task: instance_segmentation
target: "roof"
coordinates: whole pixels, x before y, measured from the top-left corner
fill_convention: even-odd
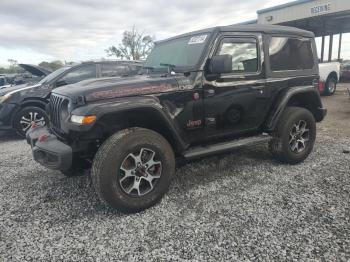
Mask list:
[[[259,10],[257,10],[257,14],[260,14],[277,10],[293,6],[298,5],[300,4],[310,2],[315,0],[296,0],[291,2],[279,5],[272,7]]]
[[[112,63],[129,64],[141,64],[145,61],[139,60],[121,60],[105,59],[100,59],[96,60],[89,60],[80,62],[83,64],[90,63]]]
[[[314,33],[312,32],[293,27],[284,26],[276,25],[254,24],[235,24],[237,25],[221,26],[204,29],[187,33],[173,37],[163,40],[156,42],[157,43],[165,42],[174,39],[181,37],[191,36],[191,35],[207,33],[211,33],[215,31],[224,32],[258,32],[270,34],[282,34],[295,35],[307,37],[314,37]]]

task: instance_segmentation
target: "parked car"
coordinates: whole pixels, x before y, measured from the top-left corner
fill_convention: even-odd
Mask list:
[[[0,89],[5,88],[11,86],[7,79],[5,75],[0,75]]]
[[[156,43],[145,64],[148,74],[122,79],[87,80],[76,84],[55,89],[51,95],[48,109],[51,121],[49,127],[38,127],[34,124],[27,134],[27,142],[31,145],[34,159],[48,168],[58,170],[68,176],[74,175],[77,169],[88,167],[92,163],[92,181],[101,200],[122,211],[135,212],[143,210],[157,203],[167,191],[175,171],[175,158],[190,160],[231,150],[240,146],[257,143],[269,142],[269,148],[275,158],[286,163],[295,164],[305,160],[312,150],[316,137],[316,123],[321,121],[326,113],[317,90],[318,64],[313,33],[295,28],[266,25],[244,25],[211,28],[181,35]]]
[[[36,65],[26,64],[17,64],[25,70],[25,73],[21,74],[19,74],[14,78],[13,83],[15,85],[40,82],[41,79],[52,73],[52,70],[41,67]]]
[[[24,137],[32,122],[36,123],[43,126],[48,122],[48,116],[45,111],[50,92],[56,88],[64,85],[73,84],[86,79],[119,76],[134,75],[138,73],[142,63],[138,61],[90,61],[73,65],[69,65],[61,68],[48,75],[36,84],[32,85],[25,84],[23,85],[17,85],[2,89],[0,89],[0,130],[7,130],[12,129],[16,130],[18,134]]]
[[[341,81],[347,82],[350,81],[350,61],[344,61],[341,65],[341,70],[340,77]]]
[[[27,84],[33,84],[40,81],[43,78],[49,74],[53,72],[52,71],[39,66],[28,64],[19,64],[19,66],[23,68],[25,71],[24,73],[13,74],[9,74],[0,76],[0,85],[0,89],[6,88],[14,85]],[[3,80],[1,80],[2,77]]]
[[[319,66],[319,72],[320,76],[319,85],[319,91],[321,95],[332,95],[335,93],[337,84],[339,82],[340,72],[340,63],[338,62],[328,62],[326,63],[320,63]]]

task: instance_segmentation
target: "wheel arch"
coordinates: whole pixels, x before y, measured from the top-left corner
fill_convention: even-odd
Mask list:
[[[162,135],[169,143],[172,147],[175,152],[180,152],[184,150],[187,146],[186,141],[182,137],[178,128],[174,124],[170,118],[166,114],[163,110],[149,106],[141,106],[143,107],[138,107],[108,112],[98,117],[98,120],[95,125],[101,127],[104,133],[103,136],[106,138],[118,131],[122,129],[134,127],[139,127],[149,129],[154,131]]]
[[[35,106],[33,107],[38,107],[44,110],[46,110],[46,106],[48,103],[48,101],[44,99],[39,99],[39,98],[37,99],[29,99],[22,101],[21,105],[21,109],[23,109],[24,107]]]
[[[316,122],[322,121],[326,113],[326,109],[323,108],[319,93],[314,87],[310,86],[302,86],[304,87],[291,88],[279,95],[275,104],[270,111],[269,115],[265,123],[265,132],[272,132],[275,128],[283,113],[286,107],[293,106],[301,107],[305,108],[311,112],[315,118]]]
[[[37,107],[45,111],[46,111],[46,106],[48,103],[46,100],[37,98],[39,99],[29,99],[23,100],[20,104],[20,105],[16,111],[12,116],[11,121],[13,127],[14,123],[14,122],[19,112],[23,109],[27,107]]]
[[[339,81],[338,74],[334,71],[332,71],[328,76],[326,80],[327,81],[331,78],[335,78],[337,82]]]

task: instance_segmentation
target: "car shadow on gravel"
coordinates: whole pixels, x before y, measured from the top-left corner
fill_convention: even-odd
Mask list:
[[[74,177],[66,177],[54,171],[46,171],[51,173],[38,176],[35,184],[40,184],[40,191],[36,204],[30,206],[32,210],[41,210],[41,212],[58,212],[63,215],[50,222],[57,223],[57,219],[63,223],[80,218],[95,217],[100,215],[120,217],[126,215],[99,201],[91,181],[90,170],[86,170],[84,173]],[[255,146],[238,149],[229,153],[219,155],[189,162],[177,168],[175,177],[168,193],[168,197],[173,198],[181,198],[181,195],[187,195],[194,187],[205,187],[212,182],[219,183],[228,176],[235,176],[237,181],[237,189],[241,190],[239,184],[244,183],[244,189],[258,183],[264,183],[265,178],[256,177],[244,171],[247,166],[256,166],[258,162],[271,161],[272,157],[266,150],[266,146]],[[33,188],[36,192],[39,188]],[[228,168],[232,171],[227,172]]]
[[[16,133],[15,131],[0,131],[0,142],[13,141],[19,140],[23,140],[23,138],[19,137]]]

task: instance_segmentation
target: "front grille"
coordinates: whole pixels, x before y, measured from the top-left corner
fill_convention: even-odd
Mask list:
[[[52,93],[50,99],[50,104],[49,102],[50,108],[50,121],[51,127],[52,127],[57,130],[60,130],[61,126],[61,116],[63,108],[63,107],[66,103],[65,102],[66,98]]]

